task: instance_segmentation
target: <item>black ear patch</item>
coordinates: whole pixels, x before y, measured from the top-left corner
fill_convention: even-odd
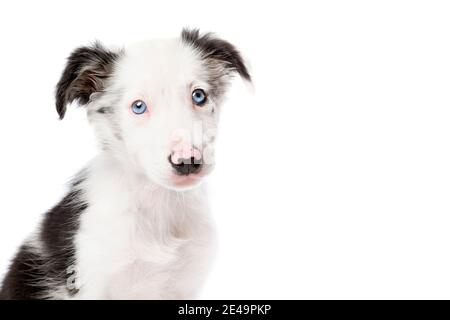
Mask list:
[[[110,51],[104,48],[100,43],[97,42],[91,46],[81,47],[75,50],[69,57],[66,66],[58,83],[56,89],[56,108],[60,118],[63,119],[66,111],[66,105],[76,100],[81,104],[87,104],[92,93],[104,90],[104,82],[112,73],[114,61],[119,57],[118,53]]]
[[[226,70],[233,72],[237,72],[242,78],[248,81],[251,81],[251,77],[240,53],[232,44],[216,37],[211,33],[207,33],[201,36],[198,29],[183,29],[181,36],[182,41],[198,50],[204,59],[222,62]]]

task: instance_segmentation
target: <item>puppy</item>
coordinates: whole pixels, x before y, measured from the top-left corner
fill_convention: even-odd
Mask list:
[[[177,299],[194,298],[204,280],[213,251],[214,235],[202,180],[214,167],[214,137],[224,96],[231,78],[235,73],[250,82],[251,78],[241,55],[233,45],[211,34],[200,34],[198,30],[184,29],[180,38],[145,42],[122,49],[108,49],[98,43],[77,49],[70,55],[56,90],[56,108],[60,118],[64,118],[67,105],[75,101],[86,107],[89,122],[93,126],[102,151],[72,180],[68,194],[46,214],[37,232],[24,243],[15,257],[3,282],[0,296],[4,299]]]

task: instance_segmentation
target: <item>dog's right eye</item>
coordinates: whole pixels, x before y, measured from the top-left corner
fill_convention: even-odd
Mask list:
[[[145,113],[147,109],[147,105],[142,100],[138,100],[134,102],[133,103],[131,107],[131,108],[133,112],[134,113],[139,115]]]

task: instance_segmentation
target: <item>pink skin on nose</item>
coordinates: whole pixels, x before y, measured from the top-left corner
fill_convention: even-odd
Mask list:
[[[173,152],[171,156],[171,159],[173,163],[177,164],[181,163],[182,158],[183,159],[190,159],[193,157],[196,161],[200,161],[202,159],[202,155],[200,151],[196,148],[183,148],[173,151]]]

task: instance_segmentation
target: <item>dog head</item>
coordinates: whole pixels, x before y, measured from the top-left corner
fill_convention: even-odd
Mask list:
[[[204,176],[211,172],[214,164],[214,141],[222,102],[230,80],[234,74],[240,75],[244,80],[251,81],[249,73],[240,54],[233,45],[208,33],[201,35],[198,30],[188,30],[184,29],[180,38],[143,42],[126,48],[114,50],[107,49],[98,43],[91,46],[78,48],[70,56],[56,90],[56,106],[60,119],[64,117],[67,105],[74,101],[86,106],[89,119],[104,150],[110,153],[119,161],[153,181],[167,188],[181,189],[191,187],[199,183]]]

